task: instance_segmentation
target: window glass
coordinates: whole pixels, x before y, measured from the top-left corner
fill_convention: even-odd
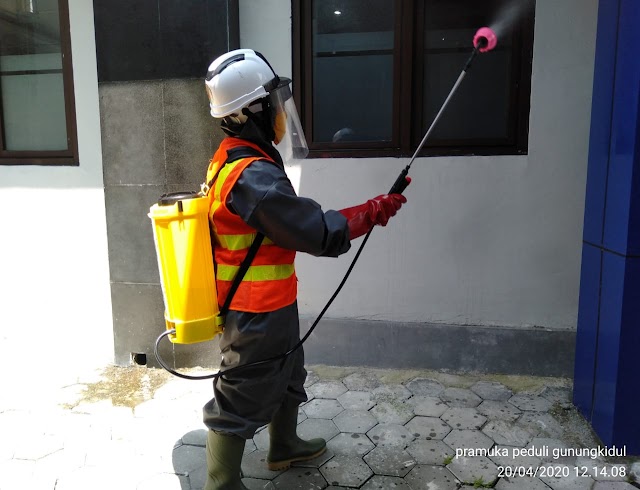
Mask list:
[[[513,121],[511,117],[512,86],[512,53],[513,41],[511,32],[501,33],[497,47],[489,53],[481,54],[467,73],[464,83],[460,85],[433,133],[430,142],[445,141],[483,140],[489,143],[506,143],[512,136]],[[422,98],[423,102],[422,133],[430,125],[453,86],[470,54],[471,41],[479,27],[491,25],[493,20],[488,16],[488,12],[498,12],[506,2],[498,0],[485,0],[481,2],[467,2],[468,6],[462,9],[447,0],[428,0],[425,7]]]
[[[60,16],[58,0],[0,0],[0,95],[4,151],[55,151],[68,149],[68,142],[60,29]]]
[[[473,50],[473,39],[478,29],[485,26],[492,28],[498,36],[498,47],[477,57],[422,150],[421,155],[523,154],[527,152],[535,5],[535,0],[297,0],[291,3],[293,15],[294,93],[300,108],[312,157],[343,156],[411,156],[454,86]]]
[[[387,0],[330,0],[332,1],[313,1],[313,141],[318,142],[363,141],[390,141],[392,136],[393,97],[394,19],[394,2]]]

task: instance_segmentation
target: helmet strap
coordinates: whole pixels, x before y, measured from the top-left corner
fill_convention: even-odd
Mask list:
[[[261,111],[254,113],[248,108],[243,108],[242,113],[258,127],[263,133],[266,140],[272,142],[275,138],[275,132],[273,126],[274,122],[273,120],[271,106],[267,96],[261,99],[262,107]]]

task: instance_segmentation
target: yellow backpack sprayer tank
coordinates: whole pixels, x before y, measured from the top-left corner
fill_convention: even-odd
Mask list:
[[[163,195],[150,209],[149,216],[152,222],[165,308],[165,318],[167,330],[174,332],[168,336],[173,343],[189,344],[211,340],[223,329],[218,323],[219,308],[217,299],[211,241],[208,218],[209,199],[196,192],[183,192]]]

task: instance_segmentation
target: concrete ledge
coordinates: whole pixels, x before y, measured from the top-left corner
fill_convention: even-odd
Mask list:
[[[323,319],[304,345],[306,364],[395,369],[417,369],[449,371],[459,373],[480,373],[564,377],[573,378],[575,343],[575,331],[556,331],[539,328],[521,328],[466,326],[422,323],[409,323],[340,319]],[[220,361],[217,338],[212,342],[183,346],[174,346],[167,340],[161,350],[163,357],[176,367],[200,367],[217,368]],[[137,351],[146,352],[149,366],[158,366],[153,353],[153,341],[158,333],[147,335],[148,347]],[[314,318],[301,316],[301,335],[306,334]],[[129,360],[123,357],[118,364],[126,364]]]
[[[545,376],[573,377],[575,346],[575,331],[557,331],[538,328],[513,328],[410,323],[397,323],[363,320],[323,319],[304,345],[306,363],[345,366],[363,366],[379,368],[429,369],[484,373]],[[314,318],[302,317],[301,322],[302,335],[306,334]]]

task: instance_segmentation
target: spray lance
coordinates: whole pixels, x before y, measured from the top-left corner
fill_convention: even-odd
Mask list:
[[[411,166],[426,142],[453,96],[465,77],[473,61],[478,53],[483,53],[494,49],[497,44],[497,37],[494,31],[488,27],[482,27],[476,33],[473,40],[474,48],[470,56],[466,62],[459,76],[436,116],[421,141],[406,167],[403,169],[393,185],[389,193],[402,193],[408,184],[406,179]]]
[[[305,335],[296,345],[286,352],[276,356],[206,375],[188,375],[177,371],[168,366],[159,353],[159,345],[162,339],[168,336],[175,343],[191,343],[208,340],[222,331],[220,325],[215,325],[213,336],[208,326],[210,322],[194,321],[190,326],[190,330],[195,333],[186,333],[187,329],[178,329],[175,323],[169,319],[170,312],[164,312],[167,320],[167,330],[160,335],[155,342],[154,353],[159,363],[165,370],[178,377],[191,380],[217,379],[245,368],[258,366],[284,359],[304,344],[344,286],[363,250],[373,230],[373,226],[365,236],[343,278],[333,294],[314,321]],[[490,27],[482,27],[476,33],[473,39],[473,49],[460,74],[437,114],[405,168],[401,171],[389,192],[400,194],[405,190],[410,181],[408,174],[412,164],[422,149],[455,93],[465,77],[473,61],[478,54],[493,50],[497,44],[497,35]],[[150,217],[154,220],[154,236],[161,269],[170,269],[172,265],[160,259],[163,246],[161,223],[166,214],[172,212],[155,205],[151,209]],[[166,283],[172,280],[171,273],[163,273],[161,276],[166,305],[168,303],[167,291],[170,286]],[[183,201],[178,199],[175,206],[175,211],[172,217],[178,216],[182,220],[184,209]],[[203,226],[200,222],[199,230],[190,232],[203,234]],[[215,287],[213,291],[205,291],[210,296],[215,297]],[[205,200],[191,199],[196,202]],[[199,262],[207,262],[201,258]],[[184,226],[181,220],[179,226]],[[198,262],[198,258],[193,261]]]

